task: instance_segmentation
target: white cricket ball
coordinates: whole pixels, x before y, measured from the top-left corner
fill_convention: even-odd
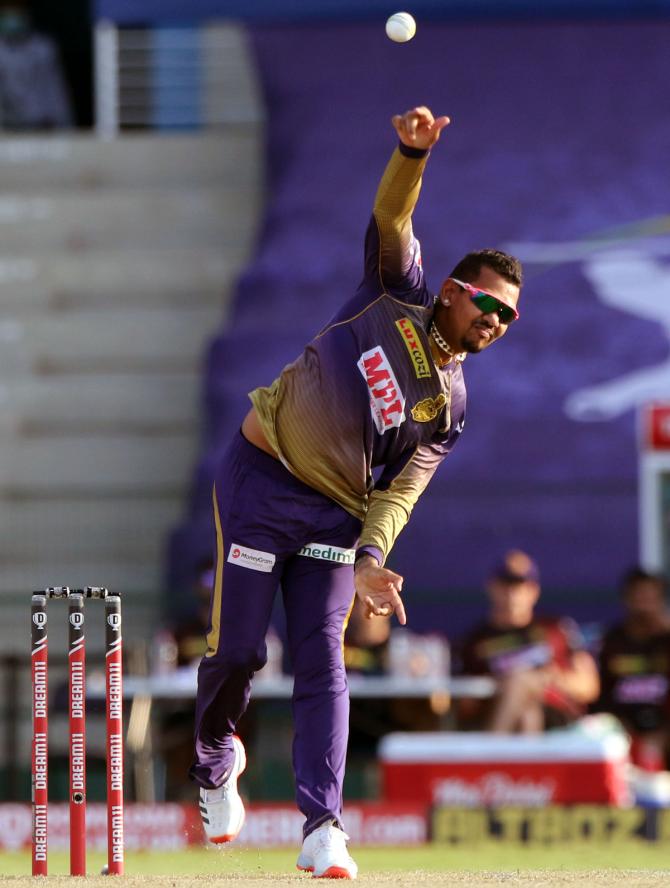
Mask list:
[[[416,32],[416,23],[412,15],[406,12],[399,12],[390,16],[387,21],[385,26],[387,35],[392,41],[402,43],[407,42],[413,38]]]

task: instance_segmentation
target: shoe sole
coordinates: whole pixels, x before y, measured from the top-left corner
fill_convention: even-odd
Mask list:
[[[217,845],[220,844],[224,844],[232,841],[237,838],[243,826],[245,821],[245,817],[243,817],[240,825],[237,832],[220,836],[212,837],[208,839],[209,843]]]
[[[313,874],[312,878],[348,879],[352,879],[350,872],[344,867],[332,866],[328,868],[320,875]]]
[[[243,806],[241,821],[236,832],[220,836],[208,837],[209,843],[217,845],[227,843],[233,841],[239,834],[245,822],[246,816],[246,812]],[[233,739],[237,741],[237,748],[241,755],[241,766],[236,776],[236,781],[246,768],[246,753],[243,744],[237,735],[233,735]]]

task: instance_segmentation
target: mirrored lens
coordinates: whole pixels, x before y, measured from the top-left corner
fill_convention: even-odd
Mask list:
[[[492,295],[483,293],[472,294],[472,300],[479,310],[486,314],[494,312],[498,314],[501,323],[505,324],[509,324],[516,319],[516,315],[513,309],[501,302]]]

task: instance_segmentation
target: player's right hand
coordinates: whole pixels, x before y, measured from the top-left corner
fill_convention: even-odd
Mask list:
[[[449,117],[443,116],[435,118],[429,108],[420,106],[407,111],[402,115],[395,115],[391,121],[402,143],[409,147],[426,150],[432,147],[438,140],[442,130],[451,123]]]
[[[400,594],[403,582],[403,577],[386,568],[379,566],[373,557],[363,557],[357,562],[354,575],[354,582],[357,595],[364,605],[367,619],[371,619],[376,616],[390,616],[395,613],[400,624],[405,625],[407,621],[404,607]]]

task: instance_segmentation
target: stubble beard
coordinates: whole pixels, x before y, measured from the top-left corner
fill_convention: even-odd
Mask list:
[[[467,336],[462,338],[460,345],[461,346],[460,350],[470,354],[476,354],[484,350],[487,346],[491,344],[491,340],[479,340],[475,342],[470,341]]]
[[[470,339],[470,333],[466,333],[462,338],[460,344],[461,350],[470,354],[476,354],[482,351],[494,342],[496,338],[481,339],[474,330],[472,334],[475,339]]]

